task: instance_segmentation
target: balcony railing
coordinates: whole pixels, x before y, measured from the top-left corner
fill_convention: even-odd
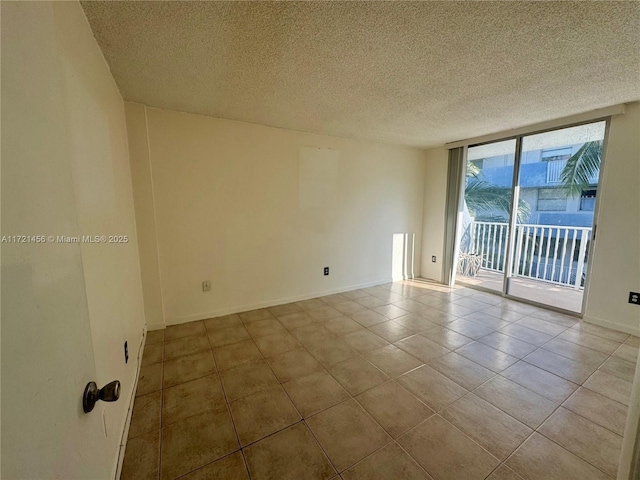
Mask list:
[[[588,249],[592,229],[585,227],[557,226],[526,224],[516,224],[512,275],[571,287],[578,289],[584,288]],[[508,239],[508,224],[495,222],[474,222],[469,225],[468,253],[472,253],[480,256],[482,269],[498,272],[504,272],[504,262]]]

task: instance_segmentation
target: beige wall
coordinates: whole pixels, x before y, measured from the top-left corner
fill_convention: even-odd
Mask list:
[[[140,126],[142,115],[138,106],[127,106],[130,144],[143,145],[148,141],[150,168],[145,167],[146,159],[142,147],[131,151],[132,171],[151,171],[151,180],[134,175],[136,208],[140,215],[155,208],[162,297],[166,324],[174,324],[289,301],[391,280],[394,234],[408,234],[409,240],[415,238],[414,272],[419,274],[423,203],[424,151],[309,134],[146,107],[148,140],[143,138],[145,129]],[[154,239],[140,233],[141,258],[153,257]],[[299,159],[301,148],[303,157],[318,160],[299,174]],[[204,293],[200,287],[203,280],[211,280],[212,291]],[[329,277],[322,276],[325,265],[332,269]],[[153,197],[148,191],[149,181],[153,186]]]
[[[2,449],[2,478],[114,478],[119,449],[137,369],[137,356],[143,333],[144,317],[123,102],[78,2],[2,2],[2,235],[128,235],[128,244],[2,244]],[[82,413],[81,399],[85,384],[93,379],[101,386],[117,378],[122,384],[121,399],[114,403],[99,403],[91,414]],[[125,365],[123,347],[125,339],[129,343],[130,359]]]
[[[640,291],[640,103],[628,104],[625,115],[612,116],[608,140],[602,183],[598,201],[598,223],[590,274],[590,281],[585,316],[585,320],[605,326],[622,330],[628,333],[640,334],[640,306],[627,303],[629,291]]]
[[[426,150],[424,206],[422,245],[422,264],[421,271],[422,277],[439,282],[442,282],[442,273],[444,249],[445,215],[447,188],[448,151],[444,148]],[[432,263],[432,256],[436,255],[436,262]]]

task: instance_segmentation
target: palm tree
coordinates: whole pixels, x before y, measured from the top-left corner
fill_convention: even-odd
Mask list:
[[[570,195],[579,196],[583,190],[588,188],[594,184],[593,179],[598,177],[600,168],[603,144],[602,140],[586,142],[574,155],[572,155],[567,161],[560,175],[560,179]]]
[[[482,179],[482,171],[474,164],[468,161],[467,168],[467,179],[464,198],[468,209],[472,216],[476,217],[479,212],[488,212],[501,214],[508,219],[510,214],[511,202],[511,189],[495,185]],[[531,212],[531,208],[527,201],[520,199],[518,205],[517,214],[519,222],[524,223],[526,222]],[[499,221],[504,221],[504,219],[495,219]]]

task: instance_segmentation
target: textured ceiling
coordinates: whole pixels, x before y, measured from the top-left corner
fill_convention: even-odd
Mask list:
[[[423,147],[505,130],[606,106],[640,99],[640,3],[634,2],[141,2],[85,1],[82,6],[124,98],[153,106],[304,131]]]

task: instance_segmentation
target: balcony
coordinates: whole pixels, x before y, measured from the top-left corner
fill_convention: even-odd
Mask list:
[[[533,224],[517,224],[514,244],[513,265],[510,284],[510,294],[531,300],[549,304],[565,309],[580,312],[588,258],[589,244],[592,232],[590,227],[559,226]],[[502,280],[504,271],[509,227],[507,223],[472,221],[463,234],[458,272],[464,282],[478,285],[495,290],[502,291]],[[468,260],[472,256],[475,261],[475,268],[470,268]]]

